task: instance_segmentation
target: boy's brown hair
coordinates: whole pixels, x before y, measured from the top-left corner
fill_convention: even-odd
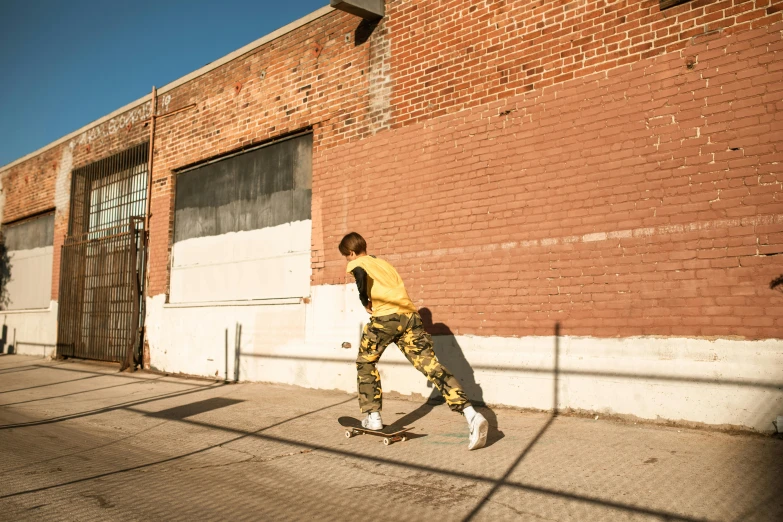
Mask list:
[[[356,255],[366,253],[366,242],[362,236],[355,232],[351,232],[343,237],[338,247],[341,254],[345,256],[349,255],[352,250]]]

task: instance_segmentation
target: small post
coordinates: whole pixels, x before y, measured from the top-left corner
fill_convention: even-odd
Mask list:
[[[240,376],[240,361],[241,339],[242,326],[241,323],[236,323],[235,334],[235,355],[234,378],[234,382],[239,382]]]

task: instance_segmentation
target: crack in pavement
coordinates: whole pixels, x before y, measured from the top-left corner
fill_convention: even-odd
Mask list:
[[[357,461],[356,458],[361,458],[364,456],[358,453],[352,456],[333,455],[319,451],[318,455],[325,459],[338,461],[344,466],[366,472],[373,475],[401,480],[409,480],[417,477],[421,475],[432,476],[422,472],[414,471],[408,475],[397,475],[381,471],[377,468],[387,467],[380,463],[376,463],[373,467],[377,469],[370,469],[363,465],[361,461]],[[388,471],[394,471],[398,468],[392,467]]]
[[[263,457],[264,456],[254,456],[246,452],[238,450],[229,450],[250,456],[247,459],[221,463],[197,466],[170,468],[166,468],[158,470],[153,469],[145,469],[135,470],[138,472],[147,472],[154,471],[166,473],[169,472],[180,472],[205,469],[227,467],[234,465],[253,463],[263,463],[281,459],[287,457],[311,453],[315,450],[309,449],[276,455]]]
[[[501,506],[521,516],[531,516],[537,519],[550,521],[554,522],[558,522],[559,519],[555,519],[546,517],[537,513],[526,511],[520,510],[502,502],[492,499],[486,501],[487,504],[492,504]],[[474,498],[478,499],[479,497],[477,494]]]
[[[269,457],[257,457],[251,460],[254,462],[267,462],[287,457],[312,453],[316,450],[310,449],[308,450],[302,450],[273,456]]]

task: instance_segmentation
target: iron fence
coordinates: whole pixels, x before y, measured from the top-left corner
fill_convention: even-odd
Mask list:
[[[144,215],[146,209],[148,144],[145,143],[73,171],[69,231],[62,248],[59,299],[57,352],[60,356],[123,362],[123,366],[140,361],[140,349],[143,327],[142,287],[146,262]]]

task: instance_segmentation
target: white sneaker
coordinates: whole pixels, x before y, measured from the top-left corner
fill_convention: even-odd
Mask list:
[[[362,425],[365,429],[376,430],[383,430],[383,423],[381,417],[380,412],[372,412],[367,414],[366,418],[362,420]]]
[[[487,440],[488,428],[488,423],[482,414],[476,412],[469,424],[470,431],[469,440],[469,450],[479,449],[485,446]]]

